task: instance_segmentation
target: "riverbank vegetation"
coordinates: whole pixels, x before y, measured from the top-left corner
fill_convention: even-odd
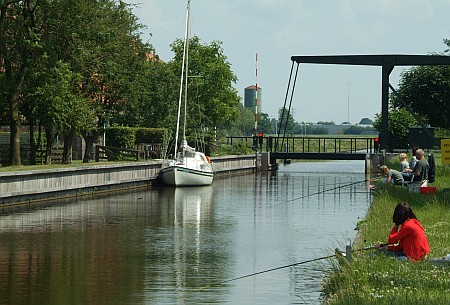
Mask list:
[[[403,304],[407,305],[438,304],[449,304],[450,296],[450,264],[440,265],[431,263],[429,259],[442,257],[450,253],[450,188],[450,166],[442,166],[439,159],[436,169],[436,181],[433,185],[437,186],[437,193],[433,195],[425,195],[409,192],[407,188],[390,185],[383,185],[374,192],[374,199],[365,219],[358,224],[358,237],[352,246],[355,249],[362,249],[370,246],[379,241],[386,242],[392,226],[392,213],[397,203],[404,201],[410,203],[417,217],[425,228],[431,249],[428,260],[419,263],[415,263],[375,254],[375,250],[355,251],[350,264],[340,265],[334,262],[330,276],[325,281],[323,291],[327,297],[324,303],[328,305],[347,304]]]

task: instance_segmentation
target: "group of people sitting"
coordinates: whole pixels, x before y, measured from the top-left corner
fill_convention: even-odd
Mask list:
[[[380,166],[380,172],[382,176],[386,177],[386,183],[392,183],[398,185],[404,185],[406,181],[408,183],[414,181],[422,181],[427,178],[426,176],[429,168],[429,164],[425,156],[425,152],[421,149],[415,146],[412,150],[412,159],[408,163],[406,153],[402,153],[399,155],[400,161],[400,169],[399,171],[392,169],[390,169],[385,165]]]
[[[386,254],[402,259],[406,259],[415,262],[420,261],[426,258],[430,251],[430,247],[423,227],[413,212],[411,206],[405,202],[401,202],[394,208],[393,219],[394,225],[389,235],[388,244],[378,243],[375,248]],[[407,154],[403,153],[399,154],[400,166],[399,170],[390,169],[384,165],[380,167],[381,175],[385,177],[385,182],[400,185],[404,185],[411,182],[418,181],[422,182],[423,180],[428,179],[430,169],[430,165],[426,158],[423,150],[417,147],[412,148],[412,158],[408,163]],[[430,158],[430,162],[434,165],[434,159]]]

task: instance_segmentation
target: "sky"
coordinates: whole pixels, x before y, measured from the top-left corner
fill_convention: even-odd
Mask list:
[[[243,100],[245,87],[257,84],[261,89],[262,97],[260,101],[263,112],[274,118],[278,118],[278,111],[284,104],[292,62],[290,58],[294,55],[327,55],[406,54],[422,55],[444,52],[447,48],[442,39],[450,39],[450,0],[231,0],[191,0],[191,32],[200,38],[202,44],[210,44],[213,40],[222,42],[223,52],[238,80],[234,86]],[[347,121],[354,124],[365,118],[374,119],[376,113],[381,113],[381,67],[333,65],[301,64],[292,104],[294,119],[298,122],[332,121],[338,124]],[[146,27],[142,32],[143,41],[152,44],[158,56],[164,61],[169,61],[174,57],[169,45],[176,39],[184,37],[187,0],[124,0],[137,6],[132,11]],[[390,76],[390,83],[396,89],[402,73],[411,67],[395,67]]]

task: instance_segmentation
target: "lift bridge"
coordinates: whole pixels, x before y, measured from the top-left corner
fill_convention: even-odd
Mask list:
[[[389,82],[389,76],[395,66],[446,65],[450,65],[450,56],[438,55],[394,55],[339,55],[317,56],[291,56],[292,64],[281,119],[277,127],[278,132],[276,136],[262,137],[257,140],[260,151],[270,152],[270,163],[275,164],[278,159],[286,160],[295,159],[364,160],[368,154],[374,153],[380,150],[389,150],[388,127],[389,90],[402,101],[402,98]],[[381,125],[379,137],[369,137],[365,138],[359,137],[349,138],[339,137],[335,138],[329,137],[292,137],[286,136],[287,119],[290,114],[300,64],[319,64],[369,66],[381,67]],[[427,128],[421,123],[425,132],[428,132]],[[409,106],[404,104],[405,109],[410,110]],[[422,122],[420,117],[416,117],[417,121]]]
[[[296,159],[325,160],[365,160],[367,154],[377,153],[379,150],[379,138],[375,136],[352,136],[354,137],[346,136],[337,137],[327,136],[286,136],[282,137],[274,136],[264,136],[261,134],[256,137],[248,137],[244,136],[238,137],[228,137],[228,144],[232,145],[238,142],[244,142],[247,146],[251,146],[259,152],[270,152],[270,164],[275,164],[277,160],[282,160],[286,161]]]

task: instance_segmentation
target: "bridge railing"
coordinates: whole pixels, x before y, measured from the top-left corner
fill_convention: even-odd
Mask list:
[[[367,137],[350,137],[346,136],[336,137],[332,137],[300,136],[296,136],[280,138],[269,136],[263,137],[262,143],[257,142],[257,147],[258,151],[273,152],[312,153],[368,153],[376,151],[375,142],[375,136]],[[238,137],[227,137],[228,144],[232,145],[243,141],[247,146],[252,147],[255,141],[254,141],[252,136],[240,136]]]
[[[276,139],[277,138],[268,139],[270,150],[272,152],[290,152],[313,153],[358,153],[367,152],[365,153],[373,152],[375,148],[375,137],[307,137],[304,136],[300,137],[288,137]]]

